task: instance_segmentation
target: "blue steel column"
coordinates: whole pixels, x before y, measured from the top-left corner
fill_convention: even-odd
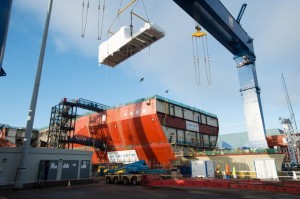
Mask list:
[[[176,3],[187,13],[202,26],[227,49],[235,56],[234,59],[237,65],[241,90],[240,91],[243,97],[244,105],[244,111],[249,140],[249,146],[257,148],[267,148],[267,144],[265,136],[265,128],[260,97],[260,90],[258,86],[257,77],[255,67],[255,55],[253,45],[253,40],[233,17],[219,0],[172,0]]]
[[[243,98],[244,114],[245,116],[246,126],[248,134],[249,143],[249,147],[254,148],[268,148],[266,138],[266,134],[263,114],[260,96],[260,89],[258,85],[256,70],[255,65],[255,58],[248,55],[242,56],[235,56],[234,59],[237,65],[238,74],[239,78],[240,86],[240,91]]]
[[[2,0],[0,4],[0,76],[6,76],[6,74],[2,67],[3,60],[4,56],[6,40],[8,31],[10,15],[11,11],[12,4],[12,0],[6,0],[4,1]]]

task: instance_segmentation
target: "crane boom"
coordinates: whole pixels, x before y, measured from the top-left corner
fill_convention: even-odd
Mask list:
[[[293,127],[295,133],[299,133],[298,131],[296,122],[295,117],[292,106],[289,96],[288,91],[286,86],[285,81],[283,74],[282,75],[282,82],[285,95],[286,100],[290,114],[290,117],[291,123]]]
[[[233,17],[219,0],[213,0],[215,1],[207,0],[172,0],[177,4],[188,14],[198,22],[203,27],[214,37],[227,49],[234,55],[241,55],[247,52],[248,53],[255,57],[252,40],[246,32]]]
[[[203,27],[227,49],[234,55],[234,58],[238,72],[240,84],[240,90],[242,97],[243,95],[244,110],[249,141],[249,146],[255,148],[267,148],[266,135],[261,102],[260,97],[260,87],[259,89],[255,65],[255,61],[256,57],[254,51],[253,40],[233,17],[219,0],[172,0]]]
[[[11,12],[12,0],[4,0],[6,1],[1,1],[0,6],[0,76],[6,76],[6,74],[2,67],[3,60],[4,56],[5,47],[7,35],[9,23],[10,13]]]

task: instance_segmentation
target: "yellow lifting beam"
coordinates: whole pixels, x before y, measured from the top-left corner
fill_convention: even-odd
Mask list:
[[[129,4],[119,11],[118,10],[118,15],[119,15],[123,12],[134,3],[136,2],[136,0],[132,0]]]
[[[143,18],[137,14],[132,11],[131,10],[131,14],[132,14],[142,20],[147,23],[151,23],[149,21]]]

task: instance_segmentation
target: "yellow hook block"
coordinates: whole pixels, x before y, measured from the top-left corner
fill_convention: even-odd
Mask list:
[[[206,35],[206,33],[205,32],[201,32],[201,30],[200,26],[196,26],[195,28],[196,30],[197,31],[192,34],[192,37],[201,37]]]

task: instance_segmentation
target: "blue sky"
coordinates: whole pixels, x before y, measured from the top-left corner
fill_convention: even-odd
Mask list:
[[[107,33],[110,26],[115,33],[121,26],[130,24],[128,12],[123,13],[117,21],[113,23],[121,1],[112,1],[106,0],[102,40],[98,40],[97,13],[98,0],[90,0],[85,37],[81,39],[82,19],[82,0],[54,0],[40,88],[34,123],[34,129],[48,126],[52,107],[65,97],[72,99],[83,98],[111,106],[117,105],[157,94],[206,111],[218,115],[221,134],[240,132],[246,130],[243,109],[242,98],[239,92],[239,82],[234,60],[231,54],[208,33],[208,44],[211,63],[211,71],[212,85],[207,84],[204,66],[201,66],[201,84],[197,86],[194,70],[191,35],[194,31],[195,22],[172,1],[150,0],[143,0],[150,20],[165,30],[166,36],[147,49],[130,58],[113,69],[109,67],[98,64],[98,45],[109,37]],[[250,0],[221,0],[226,8],[236,17],[242,4],[247,3],[247,8],[241,21],[242,26],[254,40],[254,47],[257,58],[256,65],[266,128],[281,128],[279,117],[290,117],[284,94],[280,75],[284,74],[285,79],[298,126],[300,126],[300,91],[299,86],[300,64],[298,59],[300,55],[300,28],[298,20],[300,19],[300,1],[296,0]],[[14,0],[3,66],[8,76],[0,78],[1,89],[0,106],[0,123],[21,127],[25,126],[31,98],[48,4],[48,0]],[[145,16],[141,1],[135,8],[135,12]],[[136,22],[133,27],[139,28],[140,23]],[[138,83],[141,77],[145,78],[144,82]],[[129,2],[124,0],[122,6]],[[165,92],[168,88],[169,94]]]

